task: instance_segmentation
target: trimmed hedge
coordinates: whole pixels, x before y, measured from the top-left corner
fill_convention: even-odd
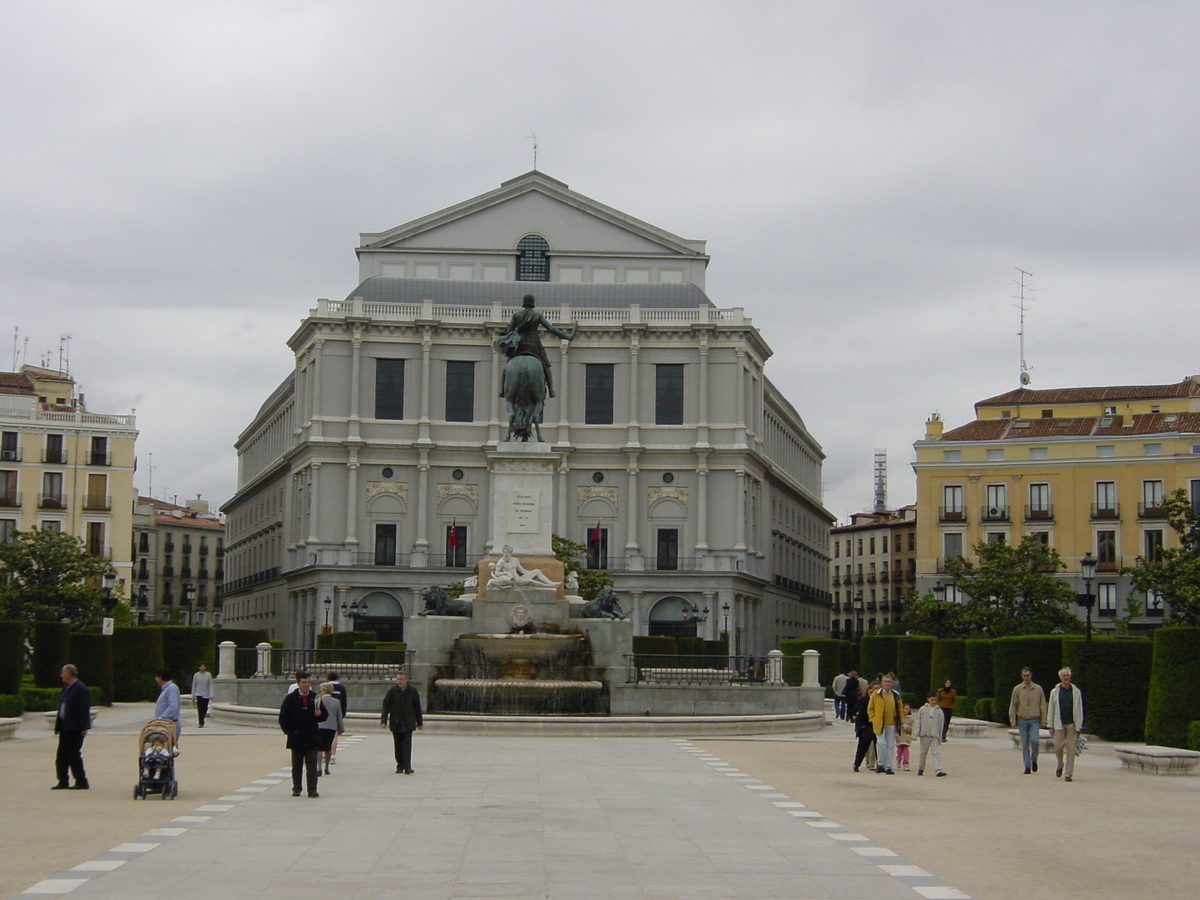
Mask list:
[[[665,636],[632,636],[632,650],[635,655],[634,664],[637,668],[652,667],[675,666],[677,662],[677,643],[675,637]]]
[[[953,709],[953,715],[963,718],[977,718],[973,715],[975,703],[974,699],[964,694],[958,694],[956,697],[956,703]]]
[[[967,670],[966,693],[977,701],[982,698],[992,697],[994,688],[991,641],[987,639],[967,639],[965,643],[965,650]],[[976,708],[975,718],[984,718]]]
[[[69,662],[70,625],[60,622],[34,622],[33,645],[34,649],[33,672],[35,686],[42,688],[61,688],[61,668]]]
[[[1012,689],[1021,682],[1021,668],[1028,667],[1032,670],[1034,682],[1040,685],[1047,696],[1058,680],[1057,671],[1063,667],[1064,642],[1061,635],[1030,635],[998,638],[992,641],[993,655],[993,695],[995,702],[992,721],[1008,725],[1008,712]],[[1090,715],[1085,702],[1085,726]]]
[[[904,691],[920,698],[917,705],[923,704],[926,693],[930,688],[932,659],[935,643],[934,638],[918,637],[905,637],[898,644],[896,674]]]
[[[1166,626],[1155,630],[1153,641],[1153,662],[1144,735],[1145,743],[1170,747],[1186,748],[1188,740],[1188,729],[1191,722],[1200,720],[1200,695],[1189,688],[1200,680],[1200,627]],[[1089,714],[1085,701],[1085,723]]]
[[[1200,751],[1200,721],[1194,721],[1188,724],[1188,749]]]
[[[814,638],[785,639],[779,642],[779,648],[784,655],[783,664],[783,678],[788,685],[801,685],[803,678],[803,651],[810,649],[817,650],[820,654],[818,669],[818,679],[821,685],[828,689],[837,675],[845,671],[843,667],[844,649],[849,642],[830,638],[812,637]]]
[[[25,704],[23,698],[18,694],[0,694],[0,718],[19,718],[25,713]]]
[[[76,633],[71,635],[69,648],[71,661],[77,668],[79,677],[87,686],[99,688],[101,693],[100,705],[111,706],[114,695],[114,678],[112,637],[99,634]]]
[[[157,627],[117,627],[112,637],[113,697],[118,702],[138,702],[155,700],[159,691],[154,675],[164,664],[162,629]]]
[[[192,678],[201,663],[207,664],[210,673],[216,668],[216,629],[205,626],[161,626],[160,630],[162,635],[162,651],[165,667],[171,671],[175,682],[182,693],[190,695]]]
[[[959,692],[959,700],[968,693],[968,673],[966,649],[966,641],[962,639],[940,639],[935,642],[931,660],[930,689],[936,690],[942,687],[946,679],[951,680],[953,687]]]
[[[1109,741],[1140,741],[1144,734],[1152,665],[1153,643],[1145,638],[1104,638],[1091,641],[1064,641],[1064,664],[1073,670],[1072,680],[1083,691],[1086,733],[1098,735]]]
[[[882,673],[895,672],[897,667],[897,648],[901,638],[894,635],[867,635],[862,638],[859,650],[859,674],[869,682],[875,680],[877,674]]]
[[[355,644],[359,642],[374,642],[378,640],[378,633],[371,631],[341,631],[317,635],[317,649],[342,649],[347,650],[355,648]]]
[[[975,699],[973,710],[973,717],[977,719],[988,721],[993,721],[994,702],[994,698],[988,697]]]
[[[24,668],[24,647],[25,623],[20,620],[0,620],[0,695],[16,696],[19,692]]]
[[[27,712],[42,712],[54,710],[57,708],[61,693],[61,689],[30,687],[25,687],[20,692]]]

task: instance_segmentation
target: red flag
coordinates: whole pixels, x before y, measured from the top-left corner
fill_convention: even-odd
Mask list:
[[[451,551],[456,550],[457,544],[457,538],[456,517],[452,522],[448,538],[448,545]]]
[[[595,545],[598,550],[601,540],[601,522],[599,519],[594,529],[590,530],[589,537],[589,546]]]

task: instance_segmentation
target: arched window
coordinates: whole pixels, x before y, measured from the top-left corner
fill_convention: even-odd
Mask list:
[[[524,236],[518,243],[517,272],[516,281],[549,282],[549,262],[548,257],[549,245],[545,238],[537,234],[531,234]]]

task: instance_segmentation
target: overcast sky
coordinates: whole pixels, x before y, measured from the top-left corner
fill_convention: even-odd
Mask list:
[[[1197,343],[1200,3],[1069,3],[595,2],[5,2],[0,5],[0,370],[11,366],[13,328],[19,328],[18,362],[57,364],[61,334],[70,334],[69,363],[94,411],[138,413],[139,490],[181,500],[199,493],[221,504],[236,490],[235,438],[293,363],[285,342],[317,297],[344,297],[356,286],[356,240],[472,197],[532,168],[531,133],[539,136],[538,168],[579,192],[682,236],[709,242],[708,294],[719,307],[743,306],[776,352],[767,369],[825,450],[826,507],[839,519],[871,505],[873,448],[888,448],[892,505],[915,500],[911,447],[936,409],[951,427],[971,419],[973,402],[1018,386],[1017,268],[1031,272],[1025,349],[1035,387],[1174,382],[1200,371]]]

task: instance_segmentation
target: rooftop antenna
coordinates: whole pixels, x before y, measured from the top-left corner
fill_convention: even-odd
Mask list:
[[[18,356],[19,334],[19,327],[14,327],[13,354],[12,371],[15,372],[18,370]]]
[[[1027,279],[1031,278],[1033,274],[1014,266],[1020,274],[1019,285],[1020,292],[1018,308],[1020,312],[1020,323],[1018,332],[1020,351],[1020,383],[1023,387],[1031,384],[1030,367],[1026,364],[1025,353],[1025,324],[1026,302],[1026,289],[1033,289]]]
[[[149,478],[148,489],[148,495],[152,498],[154,497],[153,492],[153,472],[155,468],[153,461],[153,454],[151,451],[148,455],[148,466],[147,464]]]
[[[69,345],[71,338],[71,334],[61,334],[59,340],[58,371],[65,374],[70,374],[69,367]]]
[[[526,137],[526,139],[532,139],[533,164],[533,169],[537,171],[537,158],[538,146],[536,134],[532,134]]]
[[[887,448],[875,448],[874,453],[874,512],[879,513],[887,511]]]

